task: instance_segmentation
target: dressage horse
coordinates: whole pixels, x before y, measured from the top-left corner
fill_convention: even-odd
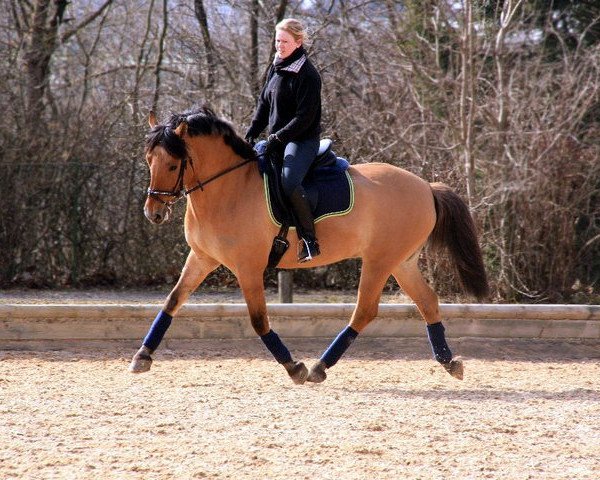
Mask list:
[[[362,267],[356,306],[349,322],[310,370],[301,362],[295,360],[281,339],[270,327],[263,283],[263,273],[267,264],[272,241],[278,230],[269,215],[263,184],[252,146],[237,135],[233,127],[206,106],[180,114],[174,114],[165,125],[158,124],[152,112],[149,119],[151,130],[146,139],[145,157],[150,171],[150,185],[143,213],[151,223],[161,224],[169,219],[173,203],[186,195],[185,235],[190,251],[176,286],[171,291],[131,363],[130,370],[137,373],[149,370],[154,352],[179,309],[211,271],[223,264],[236,276],[246,302],[252,326],[267,348],[297,384],[325,381],[327,369],[334,366],[361,331],[376,317],[382,290],[391,274],[403,290],[415,303],[424,319],[434,358],[455,378],[463,379],[463,364],[459,358],[454,358],[446,342],[436,294],[425,281],[418,267],[419,254],[428,242],[433,247],[446,247],[456,267],[464,289],[479,299],[487,295],[488,285],[475,226],[467,206],[461,198],[444,184],[427,182],[406,170],[384,163],[370,163],[350,166],[348,170],[354,189],[354,206],[346,215],[327,218],[317,224],[317,232],[322,253],[308,264],[298,264],[293,248],[288,250],[279,263],[279,268],[287,269],[317,267],[350,258],[362,258]]]

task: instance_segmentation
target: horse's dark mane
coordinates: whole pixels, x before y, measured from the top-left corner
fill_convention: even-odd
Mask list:
[[[169,154],[179,159],[185,158],[187,154],[185,142],[173,131],[183,122],[187,122],[187,131],[190,136],[209,135],[221,135],[227,145],[231,147],[236,154],[245,159],[256,159],[256,154],[252,146],[239,136],[229,122],[219,118],[211,108],[205,105],[201,107],[193,109],[177,114],[172,114],[166,125],[156,125],[146,137],[146,150],[148,151],[159,145],[166,149]]]

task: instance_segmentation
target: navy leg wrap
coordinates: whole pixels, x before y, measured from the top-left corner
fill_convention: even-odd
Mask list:
[[[452,359],[452,353],[446,342],[444,333],[445,329],[441,322],[433,324],[427,324],[427,330],[428,336],[435,359],[441,363],[449,363]]]
[[[272,354],[279,364],[283,364],[292,361],[292,357],[288,349],[283,343],[277,334],[271,329],[267,334],[260,336],[261,339],[265,345]]]
[[[321,357],[321,361],[324,362],[327,368],[334,366],[358,336],[358,332],[349,326],[342,330]]]
[[[161,310],[156,317],[151,326],[146,336],[143,341],[143,345],[147,347],[152,351],[156,350],[163,338],[165,334],[171,323],[173,317],[167,313]]]

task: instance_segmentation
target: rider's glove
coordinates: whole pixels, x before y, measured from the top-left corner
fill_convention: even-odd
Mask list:
[[[246,142],[248,142],[253,148],[256,142],[256,139],[249,133],[247,133],[245,137]]]
[[[281,141],[280,140],[277,136],[276,134],[273,134],[269,135],[265,149],[265,154],[270,155],[276,152],[282,145]]]

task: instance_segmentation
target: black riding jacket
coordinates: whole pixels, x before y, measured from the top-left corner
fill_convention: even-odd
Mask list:
[[[257,108],[246,136],[256,139],[267,125],[270,134],[275,133],[280,140],[285,144],[291,141],[318,137],[321,132],[321,79],[317,70],[307,57],[304,48],[300,47],[287,58],[282,61],[278,61],[271,65],[265,84],[258,99]]]

